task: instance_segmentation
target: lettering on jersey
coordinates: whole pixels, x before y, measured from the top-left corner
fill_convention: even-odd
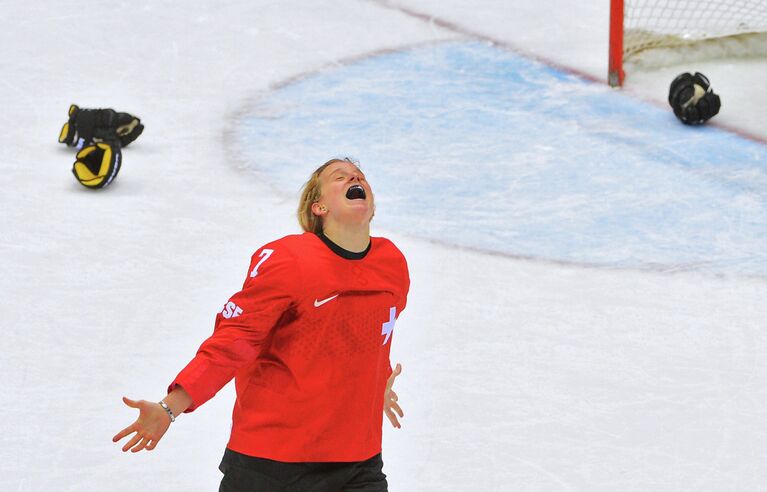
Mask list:
[[[243,310],[233,302],[229,300],[226,304],[222,310],[221,313],[224,318],[228,319],[237,317],[243,313]]]
[[[386,337],[382,345],[385,345],[389,340],[395,324],[396,318],[396,307],[391,307],[390,309],[389,316],[390,318],[388,322],[382,324],[382,335],[385,335]]]
[[[251,278],[256,277],[258,273],[258,269],[272,254],[275,251],[271,249],[263,249],[259,255],[261,259],[256,265],[251,272],[250,275]]]

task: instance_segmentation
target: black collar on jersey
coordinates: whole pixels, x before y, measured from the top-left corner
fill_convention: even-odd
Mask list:
[[[339,246],[333,242],[322,233],[319,233],[318,236],[334,253],[346,259],[353,260],[358,260],[362,259],[367,255],[370,250],[372,245],[372,241],[370,241],[367,247],[364,251],[360,252],[353,252],[345,249]]]

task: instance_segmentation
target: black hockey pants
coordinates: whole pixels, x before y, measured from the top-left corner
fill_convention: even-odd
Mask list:
[[[365,461],[346,463],[338,462],[324,463],[320,462],[288,463],[247,456],[227,449],[219,468],[225,474],[220,485],[219,492],[388,492],[388,486],[385,475],[382,471],[383,462],[380,454]]]

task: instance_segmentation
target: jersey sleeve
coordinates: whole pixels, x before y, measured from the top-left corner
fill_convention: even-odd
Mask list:
[[[407,305],[407,297],[409,293],[410,285],[409,269],[408,268],[407,262],[403,254],[397,250],[399,254],[399,266],[397,279],[399,286],[399,294],[397,302],[397,320]],[[385,376],[387,381],[393,372],[390,359],[385,370]]]
[[[267,245],[253,255],[248,274],[241,291],[232,296],[217,315],[213,334],[202,343],[195,356],[170,385],[168,391],[180,386],[189,394],[193,403],[185,412],[190,412],[210,399],[233,378],[238,369],[254,361],[259,354],[263,342],[282,315],[290,310],[298,296],[300,282],[297,262],[291,252],[278,246]]]
[[[401,258],[400,280],[401,284],[401,291],[400,306],[398,306],[398,316],[406,308],[407,302],[407,297],[409,293],[410,287],[410,279],[408,266],[404,255],[402,255]]]

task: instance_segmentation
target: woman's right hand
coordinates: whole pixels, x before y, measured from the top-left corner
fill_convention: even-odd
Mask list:
[[[122,451],[125,452],[129,450],[134,453],[145,449],[149,451],[153,450],[170,426],[171,420],[169,415],[159,403],[142,400],[136,401],[123,397],[124,403],[128,406],[139,410],[139,416],[135,422],[121,431],[112,438],[113,442],[117,442],[129,435],[134,434],[128,442],[123,446]]]

